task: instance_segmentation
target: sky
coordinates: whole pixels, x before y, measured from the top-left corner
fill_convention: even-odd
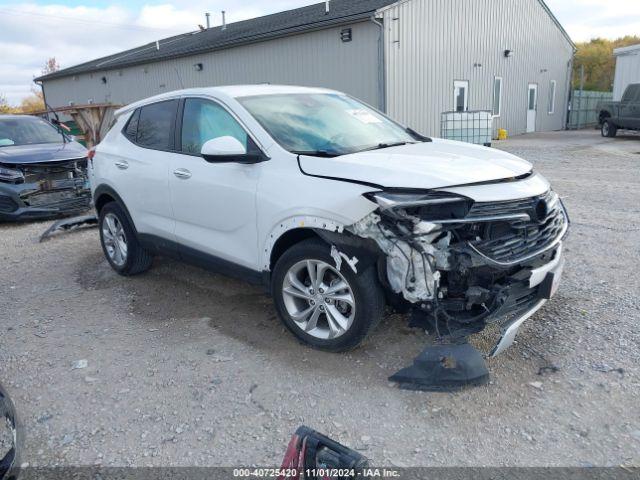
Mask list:
[[[49,57],[55,57],[62,68],[107,55],[179,33],[196,30],[198,25],[205,23],[204,12],[212,12],[212,25],[220,25],[222,9],[227,10],[227,21],[232,22],[315,3],[319,0],[244,0],[240,2],[225,0],[191,0],[187,1],[163,0],[92,1],[82,0],[34,0],[22,2],[11,0],[0,0],[0,95],[4,95],[10,103],[17,104],[28,95],[33,87],[32,79],[40,74],[43,66]],[[628,34],[640,34],[640,0],[546,0],[549,6],[575,42],[597,37],[615,38]]]

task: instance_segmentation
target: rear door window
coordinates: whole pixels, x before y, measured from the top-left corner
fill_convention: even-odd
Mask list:
[[[172,150],[174,147],[174,134],[175,122],[178,104],[178,100],[170,100],[141,107],[137,127],[136,142],[139,146],[152,149],[163,150]]]

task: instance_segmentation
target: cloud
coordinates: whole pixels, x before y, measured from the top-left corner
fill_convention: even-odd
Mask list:
[[[627,35],[636,35],[640,33],[640,0],[621,0],[605,2],[601,0],[546,0],[548,5],[561,22],[574,41],[587,41],[595,37],[616,38]]]
[[[11,103],[16,104],[31,92],[33,78],[39,75],[47,59],[54,56],[63,68],[138,46],[177,34],[195,30],[205,22],[204,11],[212,12],[212,25],[219,25],[221,21],[220,10],[231,5],[225,0],[203,1],[190,1],[187,8],[181,3],[144,4],[136,8],[117,5],[102,7],[28,3],[0,4],[0,58],[2,62],[0,73],[0,94],[4,94]],[[283,0],[271,2],[267,5],[257,0],[244,1],[241,8],[228,9],[227,16],[229,22],[237,21],[312,3],[314,0]]]

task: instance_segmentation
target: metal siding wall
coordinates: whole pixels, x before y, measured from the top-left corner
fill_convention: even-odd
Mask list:
[[[495,75],[503,78],[502,107],[501,117],[494,119],[494,129],[505,128],[513,135],[526,131],[527,83],[538,83],[538,107],[536,131],[558,130],[564,127],[568,94],[569,63],[573,55],[572,47],[537,0],[409,0],[385,10],[383,19],[387,33],[385,47],[387,85],[387,111],[391,116],[425,134],[438,136],[440,128],[440,113],[453,109],[453,80],[469,80],[469,110],[491,110],[493,101],[493,84]],[[550,80],[557,80],[555,114],[548,114]],[[503,53],[507,48],[514,51],[514,57],[505,58]]]
[[[369,21],[349,25],[353,30],[353,41],[344,43],[340,40],[340,31],[346,26],[292,36],[200,55],[114,70],[80,75],[77,81],[70,77],[45,81],[45,91],[48,103],[53,107],[67,106],[71,102],[86,104],[90,98],[96,103],[105,102],[125,104],[161,93],[183,88],[238,84],[268,83],[327,87],[346,92],[375,106],[379,105],[378,72],[378,46],[379,28]],[[203,62],[204,70],[198,73],[193,66]],[[107,79],[107,85],[100,81],[104,75]]]
[[[620,101],[627,86],[632,83],[640,83],[640,51],[630,53],[617,56],[613,94],[613,101]]]

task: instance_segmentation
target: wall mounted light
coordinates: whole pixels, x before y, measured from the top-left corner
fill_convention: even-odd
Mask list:
[[[194,64],[194,69],[197,71],[202,71],[203,69],[203,64],[201,63],[198,63]]]
[[[504,50],[504,56],[505,58],[509,58],[513,56],[514,55],[514,51],[509,49],[505,49],[507,50]]]
[[[102,76],[104,77],[101,77],[101,80],[102,84],[107,84],[107,80],[106,76]]]

